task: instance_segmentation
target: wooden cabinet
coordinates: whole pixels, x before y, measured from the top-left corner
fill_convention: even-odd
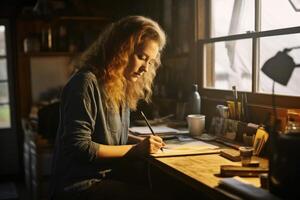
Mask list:
[[[50,19],[37,19],[33,18],[23,19],[18,19],[17,24],[18,52],[30,53],[49,52],[72,52],[83,51],[98,35],[105,26],[111,22],[111,19],[107,17],[98,17],[76,16],[62,16],[58,17],[54,17]]]
[[[95,40],[99,33],[107,24],[111,23],[112,19],[108,17],[68,16],[61,16],[50,19],[39,19],[33,18],[17,19],[17,24],[16,28],[17,36],[17,78],[16,82],[17,88],[17,93],[19,97],[19,108],[21,113],[21,117],[27,117],[30,112],[32,105],[37,103],[43,100],[47,100],[47,95],[62,86],[67,80],[72,70],[71,64],[77,56]],[[44,92],[44,99],[39,96]],[[48,94],[45,90],[45,89],[49,89]]]

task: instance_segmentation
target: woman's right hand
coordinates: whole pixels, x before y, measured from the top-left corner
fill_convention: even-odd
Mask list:
[[[158,136],[151,135],[147,137],[139,143],[135,145],[134,150],[135,148],[135,153],[138,155],[148,155],[154,153],[155,153],[161,149],[165,144],[162,139],[162,138]]]

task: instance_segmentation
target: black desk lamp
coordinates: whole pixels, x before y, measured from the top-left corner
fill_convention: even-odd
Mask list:
[[[269,77],[274,81],[279,83],[286,86],[292,74],[295,67],[299,67],[300,65],[300,64],[295,64],[293,58],[288,55],[288,52],[294,49],[296,49],[300,48],[300,46],[297,47],[289,48],[284,49],[283,51],[279,51],[276,55],[265,62],[262,68],[262,71]]]
[[[269,188],[271,192],[285,199],[295,198],[300,200],[300,194],[298,185],[300,180],[300,133],[290,134],[278,134],[277,129],[277,123],[275,99],[274,90],[274,83],[277,82],[283,85],[287,85],[295,67],[299,67],[300,65],[295,63],[292,57],[288,56],[288,52],[294,49],[299,49],[300,45],[299,47],[287,48],[282,51],[278,52],[276,55],[265,62],[261,70],[269,77],[273,80],[272,99],[272,103],[274,115],[275,120],[274,121],[273,128],[270,133],[270,141],[269,174]]]
[[[277,131],[276,130],[277,115],[275,101],[275,97],[274,92],[275,82],[276,82],[286,86],[291,77],[295,67],[300,67],[300,64],[295,64],[295,63],[292,57],[288,55],[288,51],[289,52],[294,49],[299,49],[300,47],[300,46],[290,48],[286,48],[282,51],[277,52],[276,55],[271,58],[265,62],[261,70],[270,78],[274,81],[273,83],[272,92],[272,102],[274,118],[274,123],[273,132]]]

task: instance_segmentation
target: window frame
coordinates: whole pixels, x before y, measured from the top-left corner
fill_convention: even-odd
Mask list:
[[[1,25],[5,26],[5,31],[6,51],[6,55],[0,57],[5,57],[7,61],[7,80],[8,86],[9,100],[7,104],[5,105],[8,105],[10,109],[10,127],[6,128],[7,127],[3,128],[0,127],[0,134],[3,133],[8,133],[6,132],[14,133],[16,130],[16,125],[15,104],[14,91],[13,72],[13,63],[12,56],[13,58],[12,45],[12,32],[11,27],[12,29],[11,22],[7,19],[2,19],[4,18],[0,19],[0,25]]]
[[[197,46],[199,58],[197,61],[197,67],[201,68],[197,81],[200,86],[200,90],[203,97],[213,100],[220,101],[221,98],[225,101],[232,98],[232,91],[212,88],[204,88],[207,73],[206,70],[210,71],[209,73],[213,73],[213,67],[206,69],[205,62],[211,66],[213,66],[213,59],[208,59],[208,62],[205,60],[213,55],[213,49],[209,50],[210,54],[206,56],[205,45],[207,44],[217,42],[238,40],[239,39],[252,39],[252,88],[251,92],[246,92],[247,94],[249,103],[256,105],[261,105],[270,106],[272,101],[272,95],[268,94],[258,93],[259,83],[258,84],[259,66],[258,67],[259,59],[259,39],[265,37],[271,36],[284,35],[296,33],[300,33],[300,26],[294,27],[270,30],[264,31],[260,31],[260,17],[261,11],[260,0],[255,0],[255,31],[247,33],[223,36],[210,38],[211,14],[211,1],[200,4],[206,8],[205,21],[205,34],[203,38],[197,38]],[[300,108],[300,97],[293,96],[281,95],[276,94],[276,104],[278,107],[289,108]],[[197,30],[200,31],[198,27],[197,26]],[[198,12],[200,9],[198,6]]]

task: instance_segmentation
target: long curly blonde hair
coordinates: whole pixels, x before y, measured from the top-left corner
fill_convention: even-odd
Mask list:
[[[131,110],[136,110],[138,100],[143,99],[147,102],[149,102],[152,94],[152,85],[157,69],[160,65],[160,56],[166,42],[166,37],[164,32],[158,24],[158,23],[149,18],[141,16],[129,16],[118,21],[107,27],[89,49],[82,54],[80,61],[77,65],[78,68],[88,67],[92,68],[98,79],[99,85],[103,92],[105,105],[113,111],[118,113],[120,106],[128,105]],[[146,40],[151,40],[157,42],[159,49],[159,54],[153,67],[149,67],[148,72],[144,73],[142,77],[135,82],[127,81],[124,75],[124,71],[128,65],[129,57],[133,54],[136,47]]]

